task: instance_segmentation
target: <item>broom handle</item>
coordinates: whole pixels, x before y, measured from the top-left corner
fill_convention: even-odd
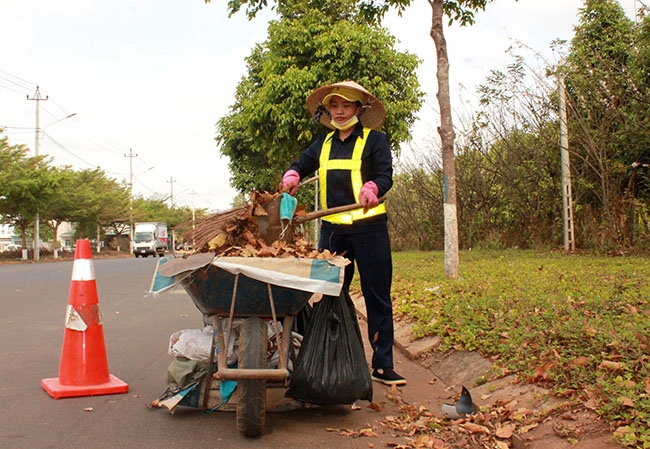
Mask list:
[[[309,213],[303,216],[295,217],[294,221],[298,223],[298,224],[318,218],[328,215],[344,212],[361,208],[364,208],[359,202],[354,204],[344,205],[316,211]],[[383,196],[378,199],[380,204],[386,200],[386,196]]]
[[[298,188],[311,183],[318,180],[320,176],[316,175],[301,182],[297,185],[297,189]],[[280,192],[287,193],[288,193],[290,189],[285,187],[286,188],[281,189]]]
[[[317,175],[303,181],[298,184],[298,187],[301,187],[305,185],[315,181],[319,179],[319,176]]]

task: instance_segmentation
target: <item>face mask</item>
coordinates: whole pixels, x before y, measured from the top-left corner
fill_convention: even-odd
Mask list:
[[[342,123],[338,123],[336,122],[332,119],[330,123],[334,128],[340,130],[340,131],[344,131],[349,129],[356,125],[359,121],[357,116],[355,114],[354,116],[347,120],[346,122]]]

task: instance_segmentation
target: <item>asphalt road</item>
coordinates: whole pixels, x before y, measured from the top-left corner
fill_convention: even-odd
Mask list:
[[[388,388],[374,383],[374,401],[383,405],[380,412],[373,410],[365,400],[358,403],[359,409],[354,411],[350,406],[337,406],[267,414],[266,429],[261,439],[247,440],[236,431],[234,412],[217,412],[205,415],[198,409],[178,407],[173,415],[165,409],[153,409],[145,407],[164,390],[167,367],[172,359],[167,350],[170,335],[177,330],[203,327],[202,316],[182,289],[163,294],[156,298],[144,298],[153,274],[155,258],[94,259],[94,265],[110,373],[129,384],[129,392],[124,394],[61,399],[52,399],[40,386],[41,379],[57,377],[64,331],[64,317],[69,298],[72,261],[0,265],[0,448],[15,449],[52,448],[84,449],[123,448],[161,449],[183,447],[248,448],[252,447],[313,448],[330,448],[342,446],[349,448],[383,447],[387,444],[404,444],[407,440],[382,431],[379,421],[399,413],[398,405],[390,400]],[[405,398],[427,406],[436,389],[429,383],[433,374],[396,353],[397,369],[409,379],[409,385],[402,389]],[[367,427],[374,428],[376,436],[353,438],[330,429],[358,431]]]

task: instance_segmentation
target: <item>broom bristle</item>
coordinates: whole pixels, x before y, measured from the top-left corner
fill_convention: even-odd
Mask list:
[[[238,219],[245,219],[249,214],[250,205],[246,205],[237,207],[224,212],[217,213],[205,218],[195,221],[194,227],[194,231],[190,230],[184,234],[185,241],[194,241],[195,245],[192,252],[198,252],[205,246],[229,224]],[[191,222],[189,224],[191,229]]]
[[[245,229],[249,229],[254,235],[258,232],[257,223],[253,218],[253,215],[265,214],[264,205],[276,199],[281,193],[274,193],[253,191],[250,196],[250,201],[245,205],[241,206],[219,213],[214,214],[197,222],[189,226],[190,230],[184,234],[185,241],[194,241],[192,252],[195,253],[208,250],[208,244],[223,231],[229,232],[240,233]]]

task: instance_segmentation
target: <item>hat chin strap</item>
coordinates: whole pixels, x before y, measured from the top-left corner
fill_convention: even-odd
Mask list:
[[[355,115],[343,123],[338,123],[333,119],[331,119],[330,123],[332,127],[338,130],[343,131],[347,130],[351,128],[356,125],[359,121],[357,115]]]

